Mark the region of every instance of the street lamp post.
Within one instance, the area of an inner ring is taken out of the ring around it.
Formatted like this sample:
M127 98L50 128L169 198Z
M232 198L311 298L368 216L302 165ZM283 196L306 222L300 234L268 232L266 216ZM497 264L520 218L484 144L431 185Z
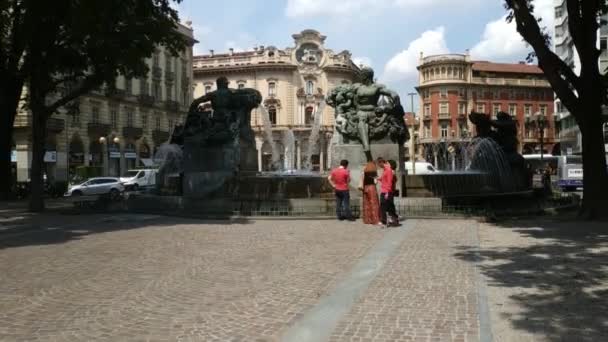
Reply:
M537 112L535 118L536 126L539 131L540 139L540 156L541 166L543 162L544 152L544 130L546 126L547 121L544 115L543 115L539 112Z

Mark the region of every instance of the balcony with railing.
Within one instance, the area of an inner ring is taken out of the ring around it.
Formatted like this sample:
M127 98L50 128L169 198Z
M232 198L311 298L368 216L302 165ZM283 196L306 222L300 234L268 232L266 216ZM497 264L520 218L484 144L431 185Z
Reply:
M450 113L445 112L443 113L439 113L438 117L440 121L441 120L450 120L451 118L451 117Z
M492 85L515 86L538 87L551 87L548 81L541 79L535 79L505 78L483 77L473 77L471 82L475 84Z
M138 95L138 101L140 104L150 106L154 105L155 101L155 97L151 95L145 94L142 94Z
M111 132L111 128L110 124L101 123L97 122L92 122L87 124L87 131L89 136L95 139L96 138L106 136Z
M122 135L126 138L131 138L129 139L137 140L143 136L143 129L140 127L127 126L122 128Z
M169 140L169 135L170 135L168 131L159 129L155 129L152 133L152 139L157 146Z
M425 64L441 62L441 63L448 62L456 61L457 62L466 62L470 61L470 57L468 55L460 54L443 54L441 55L433 55L425 57L422 58L421 63L421 64Z
M179 111L180 105L178 101L170 100L168 100L164 102L164 106L167 110L175 112Z
M171 83L175 81L175 73L169 70L166 70L165 73L165 82Z
M65 128L65 120L57 118L49 118L46 123L46 127L49 132L57 134L58 133L62 132Z
M152 77L155 79L161 79L162 77L162 68L158 66L153 66L152 69Z
M126 91L124 89L120 89L109 87L108 86L105 90L105 95L108 97L116 99L122 99L126 97L127 95Z

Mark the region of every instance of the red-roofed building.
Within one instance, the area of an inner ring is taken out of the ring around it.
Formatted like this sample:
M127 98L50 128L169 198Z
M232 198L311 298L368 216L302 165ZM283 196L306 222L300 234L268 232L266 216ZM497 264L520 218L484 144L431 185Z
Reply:
M474 127L468 120L468 113L473 111L483 113L495 118L498 112L508 112L518 123L519 151L525 154L540 153L540 132L537 128L534 118L538 115L544 116L547 123L544 132L544 151L550 153L557 142L553 114L553 92L541 69L535 66L522 63L512 64L483 61L471 61L469 54L448 54L422 57L419 64L419 86L416 88L420 96L421 119L418 143L421 157L434 164L441 169L452 169L454 165L449 154L445 152L450 145L459 154L463 147L475 134Z

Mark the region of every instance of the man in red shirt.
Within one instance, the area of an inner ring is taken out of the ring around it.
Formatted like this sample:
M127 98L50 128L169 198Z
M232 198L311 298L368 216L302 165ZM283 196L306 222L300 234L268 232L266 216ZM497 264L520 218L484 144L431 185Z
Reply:
M336 215L339 220L352 219L352 216L350 210L350 195L349 191L350 173L348 169L348 160L341 160L340 165L331 172L328 178L329 182L335 188L336 204Z
M381 185L380 196L381 222L386 225L394 224L398 222L398 217L393 203L395 179L393 169L392 171L391 165L382 158L378 158L377 163L379 167L383 172L380 178Z

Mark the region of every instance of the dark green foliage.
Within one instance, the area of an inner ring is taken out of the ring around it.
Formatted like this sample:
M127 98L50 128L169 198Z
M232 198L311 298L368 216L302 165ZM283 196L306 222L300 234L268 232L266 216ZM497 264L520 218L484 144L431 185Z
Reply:
M33 115L32 208L39 211L44 207L41 198L42 181L40 169L42 162L46 120L60 108L76 98L106 83L113 84L116 77L121 74L130 77L144 76L148 71L145 61L160 44L175 55L184 50L189 44L188 38L177 32L178 14L170 5L181 0L0 0L0 77L3 81L0 87L0 176L4 175L5 167L10 171L10 145L14 117L24 83L28 86L27 104Z

